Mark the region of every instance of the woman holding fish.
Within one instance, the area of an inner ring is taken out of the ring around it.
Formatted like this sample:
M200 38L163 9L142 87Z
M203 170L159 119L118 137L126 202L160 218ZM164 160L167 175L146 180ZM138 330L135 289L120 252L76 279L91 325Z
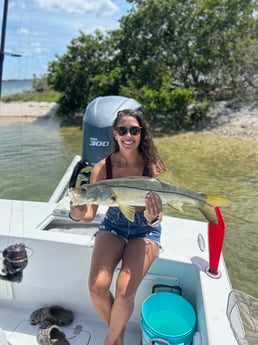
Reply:
M127 214L132 208L123 209L114 206L109 208L96 236L92 258L89 279L89 289L92 302L96 310L108 327L108 332L103 345L124 345L123 338L126 324L132 313L134 304L134 299L137 288L157 255L159 250L161 228L160 223L162 216L162 203L158 193L150 192L146 194L145 206L133 206L134 220L129 222ZM144 176L153 177L163 172L165 168L156 150L148 125L139 110L128 109L119 111L113 125L114 150L111 155L103 159L94 166L91 175L91 184L103 180L115 178L124 178L130 176ZM88 222L92 221L96 214L98 205L94 204L71 206L70 218L76 221L83 221ZM115 268L121 260L121 268L116 283L116 289L114 297L110 291L110 287Z

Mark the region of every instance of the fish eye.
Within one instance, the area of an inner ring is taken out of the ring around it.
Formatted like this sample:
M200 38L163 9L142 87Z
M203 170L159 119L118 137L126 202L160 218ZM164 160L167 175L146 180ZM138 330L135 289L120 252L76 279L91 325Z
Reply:
M81 190L82 192L86 192L87 191L87 187L85 186L81 186Z

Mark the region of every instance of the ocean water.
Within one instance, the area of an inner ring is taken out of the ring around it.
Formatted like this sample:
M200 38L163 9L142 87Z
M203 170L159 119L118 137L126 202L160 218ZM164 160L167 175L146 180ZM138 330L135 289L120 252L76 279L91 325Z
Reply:
M6 96L11 95L16 93L20 93L24 91L27 91L32 89L32 79L25 79L21 80L7 80L2 81L2 96Z

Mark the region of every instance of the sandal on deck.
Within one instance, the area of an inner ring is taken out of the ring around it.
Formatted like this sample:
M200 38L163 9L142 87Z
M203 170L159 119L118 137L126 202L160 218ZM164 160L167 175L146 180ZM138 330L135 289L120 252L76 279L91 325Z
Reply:
M30 323L33 325L41 324L42 322L46 320L53 324L55 324L59 326L65 326L70 325L73 321L73 314L71 311L67 310L60 306L54 305L56 306L52 306L38 309L32 312L30 316Z
M70 345L70 344L66 338L65 335L58 326L54 325L53 325L47 321L44 321L41 325L38 330L37 336L37 340L38 344L43 345L54 345L52 344L59 345Z

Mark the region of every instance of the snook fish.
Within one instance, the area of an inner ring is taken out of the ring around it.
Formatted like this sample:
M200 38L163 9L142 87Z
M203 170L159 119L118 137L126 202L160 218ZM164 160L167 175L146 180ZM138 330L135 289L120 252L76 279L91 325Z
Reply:
M228 200L218 196L208 195L190 190L180 186L174 186L167 182L163 176L166 172L153 178L145 177L135 177L117 178L99 181L91 184L85 184L79 187L69 189L68 194L74 206L86 204L95 204L118 207L125 217L130 221L134 221L135 211L134 206L145 206L145 198L147 193L151 191L158 193L162 201L162 204L166 204L172 208L179 211L183 211L182 207L184 203L192 205L200 209L200 210L207 220L213 223L217 224L217 217L214 208L216 206L222 206L227 204Z

